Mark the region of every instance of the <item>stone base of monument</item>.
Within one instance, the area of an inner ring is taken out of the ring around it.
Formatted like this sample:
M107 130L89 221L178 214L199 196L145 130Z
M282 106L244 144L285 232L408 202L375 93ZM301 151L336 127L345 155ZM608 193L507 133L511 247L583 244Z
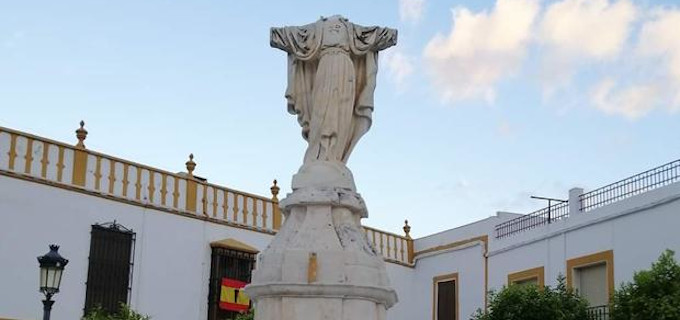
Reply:
M360 219L368 214L363 199L355 190L351 173L343 164L318 162L303 167L293 179L293 192L280 202L286 219L281 229L272 242L261 254L250 285L245 290L254 301L256 309L256 320L269 320L349 319L384 320L386 309L397 303L396 293L390 287L383 259L369 243L360 223Z

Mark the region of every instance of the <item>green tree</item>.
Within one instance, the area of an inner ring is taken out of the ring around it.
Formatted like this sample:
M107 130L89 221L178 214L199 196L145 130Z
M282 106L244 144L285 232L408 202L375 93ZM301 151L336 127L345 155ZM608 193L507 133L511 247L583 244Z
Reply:
M589 320L587 311L588 303L571 289L566 286L564 276L559 276L557 285L554 289L548 286L541 288L535 285L511 285L503 288L499 291L490 293L488 313L479 309L473 316L473 320Z
M610 320L675 320L680 319L680 267L674 258L674 251L666 250L652 266L651 270L645 270L634 273L633 283L625 283L615 292L611 311Z
M120 307L118 311L112 314L104 310L100 307L97 307L90 310L86 316L81 319L84 320L150 320L150 316L145 316L138 313L131 309L127 304L121 303Z

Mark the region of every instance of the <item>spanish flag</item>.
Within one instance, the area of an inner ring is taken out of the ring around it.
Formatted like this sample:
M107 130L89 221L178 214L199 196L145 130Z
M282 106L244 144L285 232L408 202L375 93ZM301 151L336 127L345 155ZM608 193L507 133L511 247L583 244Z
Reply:
M243 289L248 283L228 278L223 278L221 284L221 290L219 307L225 310L241 312L249 310L250 305L250 298L245 293Z

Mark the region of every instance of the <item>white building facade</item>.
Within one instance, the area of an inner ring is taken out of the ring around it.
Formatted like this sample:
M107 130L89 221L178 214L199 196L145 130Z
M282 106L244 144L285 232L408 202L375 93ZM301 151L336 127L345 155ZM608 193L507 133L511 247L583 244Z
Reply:
M84 145L86 132L79 128L77 145L70 145L0 126L0 258L0 319L28 320L42 318L36 256L47 252L49 243L61 245L60 253L69 260L52 314L54 320L80 319L87 308L123 302L156 320L227 319L232 314L223 310L227 294L222 279L231 278L247 282L251 268L257 268L256 254L264 249L284 221L278 206L278 186L271 186L272 195L261 196L216 185L192 174L196 164L190 158L183 173L172 173L89 150ZM560 273L596 307L606 305L613 290L620 282L632 280L634 271L647 268L665 249L680 250L680 240L676 230L680 220L680 161L675 161L608 186L584 193L580 188L571 190L568 201L527 215L500 213L484 220L417 239L402 235L365 227L367 237L388 263L387 270L400 302L388 311L388 320L436 319L469 319L471 314L486 305L486 292L511 283L530 282L552 286Z

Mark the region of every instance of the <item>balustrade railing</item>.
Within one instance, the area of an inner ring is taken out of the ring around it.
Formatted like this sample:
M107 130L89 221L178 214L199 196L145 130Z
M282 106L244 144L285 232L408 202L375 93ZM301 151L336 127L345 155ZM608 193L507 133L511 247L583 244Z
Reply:
M364 230L369 241L373 245L377 252L383 256L385 260L404 264L408 264L412 263L413 247L413 240L408 237L395 234L364 226Z
M265 197L231 189L213 184L192 174L196 166L192 154L186 164L187 172L173 173L86 149L84 143L87 133L81 125L78 134L79 143L74 146L6 128L0 126L0 173L47 184L55 185L83 192L87 192L115 200L176 213L186 216L214 221L262 232L273 234L281 227L283 216L279 208L277 195L280 190L275 181L271 188L272 198ZM407 236L402 236L368 227L364 227L369 241L387 261L409 265L413 260L413 240Z
M220 221L273 234L281 225L281 217L276 196L268 198L215 185L193 175L195 164L191 158L187 165L188 173L173 173L96 152L85 148L83 141L85 136L74 146L9 129L0 127L0 170L46 183L63 185L67 187L91 192L119 200L176 212L183 214Z

